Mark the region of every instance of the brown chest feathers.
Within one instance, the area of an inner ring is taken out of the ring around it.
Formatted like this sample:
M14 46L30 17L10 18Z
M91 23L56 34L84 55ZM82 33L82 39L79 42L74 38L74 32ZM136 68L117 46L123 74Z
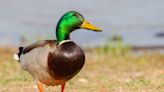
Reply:
M70 79L80 71L83 66L85 61L85 57L84 53L80 47L78 46L73 42L67 42L63 43L58 46L57 47L55 51L51 53L49 53L48 60L48 66L50 75L54 78L58 80L61 79L59 80L65 79L63 80L68 80Z

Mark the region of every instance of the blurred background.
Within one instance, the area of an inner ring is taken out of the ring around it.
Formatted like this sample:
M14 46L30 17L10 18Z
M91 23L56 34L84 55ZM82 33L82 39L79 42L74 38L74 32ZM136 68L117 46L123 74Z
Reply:
M27 45L31 43L39 40L48 39L56 39L55 31L57 22L60 18L65 12L74 10L79 12L92 24L98 27L103 29L103 32L99 33L88 31L81 29L74 31L71 35L71 39L81 46L85 50L87 57L87 61L86 65L80 74L74 79L69 83L68 92L89 92L87 91L96 92L163 92L164 90L164 43L164 0L0 0L0 47L1 47L0 51L1 55L0 60L0 73L1 71L0 78L1 78L0 85L0 92L24 92L27 90L36 92L36 88L34 85L33 80L29 74L21 70L20 65L12 59L12 54L17 52L16 48L21 45ZM78 82L83 84L79 87L77 86ZM96 85L96 81L100 81L100 83ZM51 89L47 89L48 92L52 91Z
M58 21L63 14L68 11L74 10L79 12L83 14L85 18L89 20L91 23L100 27L104 30L103 33L99 33L82 31L74 32L71 36L71 38L81 45L86 46L86 45L91 46L105 44L106 42L111 36L116 35L123 37L123 42L130 45L135 46L164 46L164 12L162 12L164 9L163 5L164 1L162 0L155 1L153 0L123 0L125 1L117 0L101 0L103 1L95 0L86 1L88 0L77 1L75 0L70 1L60 0L61 1L53 0L24 0L1 0L0 7L0 38L1 36L0 45L19 45L21 42L21 38L25 37L29 40L36 41L37 36L43 39L55 39L55 31L56 25Z

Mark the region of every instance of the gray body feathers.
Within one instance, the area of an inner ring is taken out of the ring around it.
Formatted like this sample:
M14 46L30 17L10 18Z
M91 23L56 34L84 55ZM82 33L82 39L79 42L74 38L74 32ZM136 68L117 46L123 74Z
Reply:
M43 41L40 41L30 45L26 47L23 47L19 48L19 54L18 52L19 61L21 65L22 68L31 74L34 78L48 86L52 86L62 84L69 80L70 79L79 72L84 64L85 58L83 51L75 44L71 41L65 41L57 45L57 42L53 40L47 40ZM69 48L70 54L72 53L70 52L75 52L77 53L73 54L75 56L68 57L68 61L70 62L65 61L64 56L61 56L65 54L65 49L67 52ZM53 58L59 55L54 52L58 49L59 45L60 46L64 47L60 53L61 58L62 59ZM61 63L60 65L60 62L63 62L63 64ZM69 43L70 44L65 44L65 43ZM63 65L64 63L64 67ZM69 46L66 46L67 45ZM72 70L69 70L70 69Z

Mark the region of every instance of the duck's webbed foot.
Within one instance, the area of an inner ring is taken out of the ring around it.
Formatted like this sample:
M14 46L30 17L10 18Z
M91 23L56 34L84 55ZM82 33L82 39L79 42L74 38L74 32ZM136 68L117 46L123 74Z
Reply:
M65 87L65 83L61 85L61 92L64 92Z
M39 92L43 92L43 84L40 82L38 82L38 88Z

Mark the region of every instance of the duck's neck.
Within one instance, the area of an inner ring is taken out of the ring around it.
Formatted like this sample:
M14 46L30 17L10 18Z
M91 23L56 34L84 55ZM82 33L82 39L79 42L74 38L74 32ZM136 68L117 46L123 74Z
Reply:
M61 30L57 30L56 33L57 41L60 42L64 40L68 40L70 35L71 34L63 29L59 29Z
M58 25L56 29L56 33L57 41L60 42L65 40L69 40L70 38L70 33L73 31L69 28L65 27L61 25Z

